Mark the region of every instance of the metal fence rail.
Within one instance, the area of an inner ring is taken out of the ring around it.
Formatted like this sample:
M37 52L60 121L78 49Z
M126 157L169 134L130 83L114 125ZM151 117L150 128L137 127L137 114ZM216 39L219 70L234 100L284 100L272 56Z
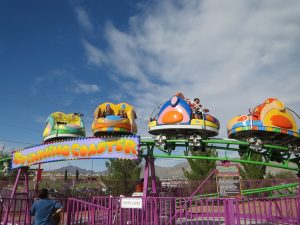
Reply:
M8 216L6 225L30 225L33 220L30 216L29 214L29 210L34 200L35 199L17 198L12 198L14 199L6 198L0 198L0 225L4 225L6 214L8 207L9 204L11 204L9 212L7 216ZM66 199L56 199L66 208L68 200L68 199L64 198ZM63 218L63 223L65 220L65 218Z
M110 208L110 224L114 225L121 224L166 225L181 224L179 225L208 224L248 224L300 224L300 219L299 198L295 197L275 198L200 198L196 197L190 198L162 197L151 197L143 198L143 209L122 209L120 204L121 198L93 197L93 203Z
M272 198L225 198L175 197L139 197L142 201L142 207L138 208L126 208L122 207L122 203L123 197L110 197L96 196L90 199L77 199L73 198L65 199L58 199L65 207L64 220L63 224L72 225L99 225L182 225L219 225L223 224L230 225L247 225L251 224L255 225L280 224L296 224L300 225L300 198L296 196L292 197ZM0 201L0 217L2 225L7 206L10 202L12 203L8 221L5 225L30 225L30 219L26 205L26 199L2 199ZM31 199L29 203L30 206L33 200ZM131 199L127 197L126 200Z
M283 198L274 198L270 199L266 198L248 199L234 199L235 211L235 218L236 224L246 224L246 221L250 221L252 225L253 224L261 224L266 222L269 224L300 224L299 199L296 197L287 197Z
M8 223L6 224L12 224L25 225L30 224L29 208L31 205L31 200L25 198L21 199L16 199L18 198L13 199L5 198L6 199L1 198L0 201L0 216L1 222L0 224L2 225L5 220L6 215ZM9 214L6 214L7 211L9 207L10 204L10 207Z
M67 222L66 220L67 225L73 225L77 224L84 225L84 224L89 225L108 225L109 223L109 209L100 205L95 204L91 202L83 200L73 198L69 198L68 200L67 217Z

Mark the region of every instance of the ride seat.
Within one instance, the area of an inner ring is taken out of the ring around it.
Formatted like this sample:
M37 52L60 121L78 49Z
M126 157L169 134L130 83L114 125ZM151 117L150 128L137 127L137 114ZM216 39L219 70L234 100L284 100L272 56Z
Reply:
M67 124L68 122L67 116L63 113L61 112L55 112L57 113L53 113L52 115L54 119L56 124Z
M80 117L76 116L73 114L68 114L67 117L68 124L70 124L79 126L81 125L81 121Z

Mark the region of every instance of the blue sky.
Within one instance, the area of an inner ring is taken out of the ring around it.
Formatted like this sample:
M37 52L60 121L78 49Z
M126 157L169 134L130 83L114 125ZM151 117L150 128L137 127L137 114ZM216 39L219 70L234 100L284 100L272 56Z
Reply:
M146 120L156 105L172 96L175 92L180 91L190 98L200 97L201 101L221 122L220 137L226 137L226 123L233 115L247 113L248 109L260 103L269 97L277 97L297 112L300 112L300 99L299 95L300 73L300 2L295 0L288 1L243 1L237 0L223 1L215 0L193 1L166 0L156 1L109 0L103 1L25 1L5 0L1 2L0 13L0 90L1 114L0 145L9 150L41 142L45 121L48 115L56 111L83 113L87 132L90 136L93 112L97 105L105 101L119 102L124 101L134 105L138 114L139 134L148 136ZM74 164L90 169L91 162L83 161ZM94 164L94 169L99 170L105 168L102 160ZM46 165L50 168L68 164L58 163ZM162 159L158 164L166 164Z

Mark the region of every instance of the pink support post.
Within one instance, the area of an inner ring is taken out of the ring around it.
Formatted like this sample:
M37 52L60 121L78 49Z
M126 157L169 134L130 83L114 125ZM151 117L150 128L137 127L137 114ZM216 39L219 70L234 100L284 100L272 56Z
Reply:
M171 221L176 218L177 214L183 210L181 209L184 209L187 205L189 200L190 202L192 199L202 187L209 179L209 178L215 174L216 169L213 169L206 178L198 187L192 194L185 202L176 212L172 217L168 224L167 225L171 224Z
M157 187L156 176L155 172L154 159L152 158L151 157L150 162L151 175L152 181L152 192L156 197L157 193Z
M146 162L144 171L144 175L143 179L144 177L143 192L143 196L144 198L147 197L148 180L149 178L149 159L147 158L145 158Z
M224 204L225 222L226 225L232 225L236 224L234 218L234 199L230 198L228 199L223 199Z
M18 173L14 184L13 189L11 194L9 203L7 208L6 211L3 223L5 225L7 225L9 216L9 214L13 199L14 199L16 194L21 175L24 174L24 185L25 189L23 193L24 194L26 194L26 215L25 219L26 224L29 224L30 222L29 209L29 196L28 177L28 169L23 167L23 168L18 169Z
M152 182L152 192L155 197L157 197L158 197L157 194L158 194L157 191L157 187L156 176L155 171L154 158L151 158L149 159L150 163L151 174ZM159 199L155 198L154 201L153 211L155 212L154 215L154 224L157 225L159 224L158 211L158 206L157 202L158 200Z
M15 195L17 187L21 173L22 169L20 169L22 168L18 169L18 173L14 184L12 192L10 197L10 201L6 210L4 219L3 224L6 225L7 225L10 209L12 203L12 199Z
M74 208L74 202L69 198L67 202L67 213L66 224L69 225L71 224L71 219ZM75 217L75 212L74 215Z
M211 177L212 176L215 174L216 169L213 169L205 179L192 194L190 197L194 197L197 193Z
M30 224L30 220L29 207L30 203L29 205L29 188L28 181L29 183L28 176L28 171L26 171L28 170L24 171L24 180L25 192L24 192L26 195L26 221L27 224Z
M91 216L91 225L95 225L95 209L96 211L95 207L89 207L89 212L91 208L92 209Z
M299 180L298 193L297 197L298 205L298 213L297 211L298 217L298 221L297 221L299 225L300 223L300 173L297 174Z
M143 203L142 201L143 207L142 221L145 221L146 224L147 216L146 204L147 198L147 190L148 186L149 170L149 161L148 157L145 158L146 162L144 171L144 175L143 179L144 177L143 192Z
M22 168L20 168L19 170L18 168L18 173L14 184L12 192L10 197L11 199L15 197L15 195L17 188L20 177L22 172Z

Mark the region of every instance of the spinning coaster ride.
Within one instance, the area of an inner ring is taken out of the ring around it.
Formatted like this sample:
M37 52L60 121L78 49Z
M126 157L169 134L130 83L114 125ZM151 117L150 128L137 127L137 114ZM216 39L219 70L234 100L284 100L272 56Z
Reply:
M229 161L262 165L300 172L300 144L299 128L291 110L277 99L272 98L268 99L262 104L250 111L249 115L237 116L230 120L228 124L228 135L230 139L223 139L211 138L218 135L220 126L219 121L200 106L195 108L195 103L185 99L183 95L177 94L152 113L149 123L149 132L155 138L145 138L137 136L136 115L133 107L126 103L115 104L107 102L99 105L95 110L92 128L94 137L85 137L85 127L80 115L57 112L52 114L48 117L44 135L44 144L20 149L14 152L11 158L2 159L1 162L12 160L12 170L32 165L58 161L82 159L97 159L110 158L137 159L141 157L146 158L146 166L154 167L153 159L158 158L175 158L202 159L218 161ZM224 151L223 156L214 157L200 156L192 156L189 151L194 150L205 151L207 148ZM251 157L253 151L264 156L264 162L253 161ZM238 158L228 152L236 152L247 156L242 159ZM154 149L160 149L163 154L158 154ZM177 147L178 151L174 152Z

